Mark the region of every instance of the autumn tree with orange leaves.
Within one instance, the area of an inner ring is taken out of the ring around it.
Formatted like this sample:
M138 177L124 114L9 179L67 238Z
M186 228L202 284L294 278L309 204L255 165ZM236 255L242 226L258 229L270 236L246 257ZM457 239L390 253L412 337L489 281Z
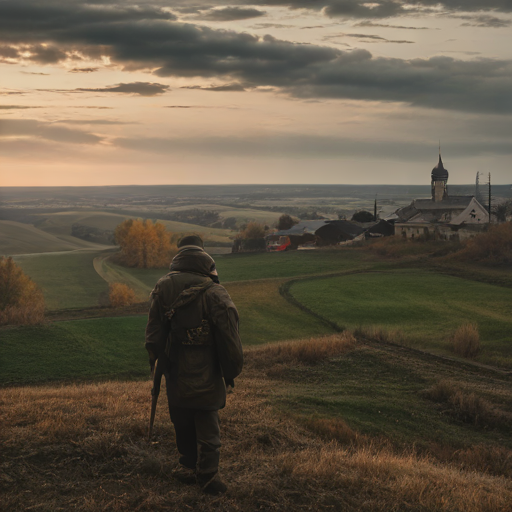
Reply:
M30 279L14 261L11 257L0 257L0 325L15 324L35 324L43 322L44 318L45 304L44 298L42 293L38 286Z
M164 225L158 222L154 223L149 219L144 221L140 220L128 219L116 227L115 234L116 243L120 246L121 252L118 261L123 264L129 267L146 268L161 268L167 266L177 250L176 246L171 243L172 234L167 231Z

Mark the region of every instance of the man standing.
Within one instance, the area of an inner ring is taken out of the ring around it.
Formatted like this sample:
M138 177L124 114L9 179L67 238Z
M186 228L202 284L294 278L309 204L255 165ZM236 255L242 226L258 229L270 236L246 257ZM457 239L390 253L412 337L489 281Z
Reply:
M170 266L171 272L158 281L151 295L152 299L146 331L146 344L152 368L157 358L165 376L170 416L175 430L180 466L175 475L183 481L197 481L205 493L216 494L225 492L227 488L218 475L220 436L218 410L226 405L226 386L234 387L234 378L240 374L243 364L243 354L238 329L238 312L228 293L219 283L214 260L204 251L202 239L197 236L185 236L178 244L179 249Z

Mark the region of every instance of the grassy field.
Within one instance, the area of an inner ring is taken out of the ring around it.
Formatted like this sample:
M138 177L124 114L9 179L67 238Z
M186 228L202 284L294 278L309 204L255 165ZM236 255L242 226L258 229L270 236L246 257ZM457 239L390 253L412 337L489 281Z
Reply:
M144 377L147 371L147 358L144 346L144 335L147 315L124 317L100 318L55 322L45 326L7 328L1 329L2 343L0 347L0 384L17 383L30 383L69 379L88 380L103 378ZM264 281L255 283L235 283L226 286L240 313L240 332L244 347L295 338L302 338L332 332L328 326L286 302L279 292L280 282Z
M41 288L45 297L47 309L80 308L98 305L108 290L107 284L93 268L93 259L100 254L96 251L80 251L78 252L41 254L26 256L20 256L15 258L16 263L20 265L24 272L34 280Z
M279 346L251 350L247 355L247 365L222 413L221 473L230 490L222 497L206 497L197 486L183 484L172 478L172 471L177 465L174 436L166 409L164 395L160 397L152 443L147 442L151 382L110 382L78 385L7 388L0 390L3 420L0 438L3 447L0 507L4 510L120 510L160 511L192 508L199 511L296 510L342 510L348 512L422 511L451 512L509 512L512 495L511 429L499 425L492 428L456 417L457 411L423 396L439 377L454 377L453 367L414 356L386 353L381 347L337 344L340 353L318 354L311 360L295 358L308 352L301 343L282 354ZM458 370L453 386L483 395L498 408L510 407L510 381ZM310 348L326 342L316 339L305 343Z
M466 322L477 322L481 338L482 351L478 361L512 367L512 354L510 349L512 328L512 289L450 276L413 270L383 273L367 273L323 279L298 281L291 286L291 294L308 308L342 327L351 328L383 329L394 334L398 341L405 341L416 347L434 350L440 353L448 353L448 339L458 326Z
M63 251L71 251L85 248L100 250L105 247L98 244L91 243L74 237L59 237L41 230L31 225L10 221L0 221L0 254L5 256L23 254L41 253Z

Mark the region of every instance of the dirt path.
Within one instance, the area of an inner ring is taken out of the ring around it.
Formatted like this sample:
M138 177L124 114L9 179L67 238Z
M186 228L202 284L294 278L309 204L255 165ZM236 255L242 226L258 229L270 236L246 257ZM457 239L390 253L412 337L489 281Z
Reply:
M125 272L119 267L114 268L108 261L112 254L105 255L101 255L93 259L93 267L100 277L110 284L116 282L125 284L133 289L138 299L144 302L148 298L151 288L127 272Z

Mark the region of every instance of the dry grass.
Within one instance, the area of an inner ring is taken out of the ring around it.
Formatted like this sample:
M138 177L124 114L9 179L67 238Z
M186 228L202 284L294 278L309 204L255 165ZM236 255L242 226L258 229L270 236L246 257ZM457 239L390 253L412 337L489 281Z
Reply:
M462 421L484 427L495 428L509 428L512 424L512 414L503 411L475 393L467 390L457 384L447 380L441 380L425 391L424 396L438 403L449 405L449 412Z
M349 331L343 331L342 333L321 337L292 341L288 341L266 345L248 353L248 359L249 363L258 367L268 367L278 365L294 363L295 364L316 364L324 360L342 355L356 346L356 340L353 334Z
M477 324L468 322L458 327L449 340L452 351L457 355L467 358L474 358L480 353L480 336Z
M176 460L173 435L163 402L159 404L153 444L146 441L150 394L150 382L110 383L77 386L3 389L0 394L4 420L1 435L3 457L0 482L3 491L0 503L1 510L77 510L86 511L195 510L199 511L298 510L386 511L403 510L486 512L508 512L512 496L512 483L507 479L441 465L414 454L400 455L378 445L344 446L336 441L327 441L330 435L353 438L355 434L340 424L329 435L330 426L317 422L317 430L325 430L320 437L290 418L279 416L269 404L268 395L273 383L250 373L241 378L221 415L223 443L221 464L223 475L230 487L226 496L215 498L204 496L196 487L179 484L169 476Z
M381 327L369 326L362 326L354 330L354 336L364 338L379 342L400 344L403 345L407 345L407 339L404 333L398 329L385 329Z

